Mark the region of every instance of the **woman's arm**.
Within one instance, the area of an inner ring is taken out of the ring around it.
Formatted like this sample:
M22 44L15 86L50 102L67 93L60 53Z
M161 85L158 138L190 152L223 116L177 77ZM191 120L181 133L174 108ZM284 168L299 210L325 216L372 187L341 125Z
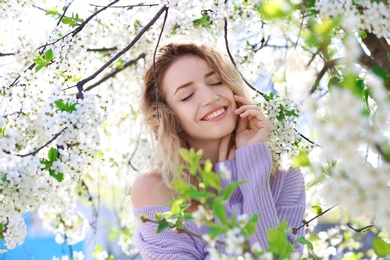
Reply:
M304 182L302 174L297 170L291 169L286 172L279 172L270 185L270 176L272 168L272 158L268 146L264 141L260 143L254 144L242 147L236 151L237 176L237 180L245 180L248 182L239 187L243 198L243 212L249 215L249 216L256 212L259 216L259 220L256 225L256 232L250 239L251 244L259 242L263 249L267 249L267 239L266 230L277 226L284 217L291 229L300 225L304 217L305 205L305 199ZM295 250L301 252L303 247L299 245ZM289 235L290 242L293 242L295 236ZM298 233L303 235L303 229Z
M140 219L143 215L151 220L155 220L155 214L159 212L163 213L170 210L169 203L173 198L168 188L162 183L160 175L150 174L142 174L135 179L131 193L132 202L134 207L133 212L136 219L137 225L135 236L136 245L143 258L150 260L154 259L169 260L173 259L188 260L204 260L204 248L206 244L202 239L172 230L168 229L158 234L156 233L158 224L150 222L145 222ZM185 225L185 229L201 235L207 231L202 229L198 229L193 221L188 221Z
M153 259L160 260L202 260L206 257L204 251L206 244L203 239L192 236L169 229L164 231L159 234L156 233L157 228L157 224L149 222L144 222L139 218L143 215L147 216L150 219L154 219L155 214L159 212L163 213L171 209L167 207L151 206L153 207L134 208L134 215L137 221L137 226L135 236L135 243L141 255L144 259L153 260ZM188 221L185 225L185 229L194 233L201 234L207 232L204 227L199 229L194 222Z

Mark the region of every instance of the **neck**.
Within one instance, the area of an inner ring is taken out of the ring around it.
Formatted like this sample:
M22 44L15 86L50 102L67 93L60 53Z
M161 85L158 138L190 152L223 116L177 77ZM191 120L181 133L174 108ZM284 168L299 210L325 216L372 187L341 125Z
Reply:
M206 160L209 159L212 163L213 165L218 162L220 144L222 139L218 139L214 140L205 140L204 142L200 142L192 143L189 139L188 141L189 145L195 149L196 151L202 149L203 153L202 160Z

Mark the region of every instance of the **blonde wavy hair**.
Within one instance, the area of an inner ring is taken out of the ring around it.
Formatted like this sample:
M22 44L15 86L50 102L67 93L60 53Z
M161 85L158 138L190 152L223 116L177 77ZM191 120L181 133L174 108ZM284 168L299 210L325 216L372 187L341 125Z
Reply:
M166 72L176 59L185 55L194 55L206 61L209 66L217 73L222 81L231 89L234 94L247 97L243 87L243 81L240 74L231 62L224 57L215 49L205 44L201 44L190 42L177 41L165 44L158 49L154 62L147 69L144 78L144 87L141 99L141 112L143 115L145 124L149 127L152 132L155 141L154 154L152 154L148 167L143 171L149 173L156 173L161 175L163 181L170 190L174 193L173 184L173 180L182 179L187 183L196 184L196 180L192 178L189 174L185 172L177 173L178 166L185 164L179 154L179 148L190 148L187 144L185 136L178 119L167 104L162 87L162 82ZM234 145L234 132L230 144Z

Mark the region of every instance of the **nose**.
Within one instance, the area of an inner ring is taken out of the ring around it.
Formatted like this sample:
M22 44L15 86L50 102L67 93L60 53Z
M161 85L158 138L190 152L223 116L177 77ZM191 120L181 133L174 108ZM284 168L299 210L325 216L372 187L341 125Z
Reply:
M215 102L219 99L219 96L212 87L208 86L203 86L201 92L202 104L203 106L214 103Z

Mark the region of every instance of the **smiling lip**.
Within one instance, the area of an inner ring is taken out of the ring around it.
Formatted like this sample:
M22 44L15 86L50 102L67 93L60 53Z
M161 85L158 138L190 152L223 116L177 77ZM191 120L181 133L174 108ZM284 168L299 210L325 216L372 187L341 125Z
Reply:
M211 121L211 122L220 120L226 116L227 112L227 107L223 107L225 106L214 109L206 114L202 119L202 121Z

